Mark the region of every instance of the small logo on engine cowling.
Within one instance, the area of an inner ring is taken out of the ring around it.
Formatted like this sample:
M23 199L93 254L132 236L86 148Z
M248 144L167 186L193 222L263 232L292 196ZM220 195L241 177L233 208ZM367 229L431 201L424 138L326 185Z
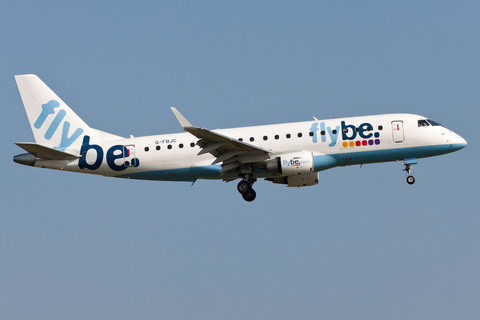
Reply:
M283 165L286 166L294 167L298 167L305 164L310 163L310 160L305 160L292 159L288 160L283 160Z

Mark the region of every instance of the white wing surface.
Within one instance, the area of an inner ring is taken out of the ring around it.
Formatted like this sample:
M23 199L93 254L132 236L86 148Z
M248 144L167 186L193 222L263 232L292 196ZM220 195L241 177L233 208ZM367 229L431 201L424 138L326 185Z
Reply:
M202 150L197 154L199 155L209 153L216 158L212 164L222 163L222 173L225 173L237 170L240 167L245 164L263 161L269 159L274 152L271 150L252 145L244 142L215 132L207 129L193 126L190 123L175 107L170 107L182 126L184 130L190 133L201 140L196 143Z

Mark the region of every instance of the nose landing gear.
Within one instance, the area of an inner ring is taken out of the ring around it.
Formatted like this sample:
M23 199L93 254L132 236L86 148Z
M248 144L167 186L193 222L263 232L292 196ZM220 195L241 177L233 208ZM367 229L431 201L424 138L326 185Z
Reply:
M407 176L406 180L408 184L412 185L415 183L415 179L410 173L411 169L413 169L413 164L416 164L418 160L414 159L406 159L404 160L405 168L403 171L406 171Z
M256 179L246 175L243 180L240 181L237 186L237 189L242 196L245 201L249 202L253 201L256 197L256 193L252 186Z
M411 185L415 183L415 179L412 175L408 175L406 179L407 183Z

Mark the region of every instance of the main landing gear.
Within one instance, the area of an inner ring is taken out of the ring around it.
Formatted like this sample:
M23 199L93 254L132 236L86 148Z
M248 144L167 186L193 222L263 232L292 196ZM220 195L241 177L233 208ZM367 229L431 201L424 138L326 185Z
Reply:
M415 183L415 179L410 173L410 172L413 167L411 164L405 164L405 168L404 171L406 171L407 176L406 180L408 184L413 185Z
M252 186L256 179L248 176L246 175L243 180L240 181L237 186L237 189L242 196L245 201L249 202L253 201L256 197L256 193Z

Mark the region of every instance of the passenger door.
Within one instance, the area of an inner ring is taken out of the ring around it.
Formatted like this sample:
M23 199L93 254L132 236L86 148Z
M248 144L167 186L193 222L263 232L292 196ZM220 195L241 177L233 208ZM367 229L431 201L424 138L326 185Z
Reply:
M404 136L403 121L393 121L392 124L393 141L396 143L400 143L404 141Z
M137 161L135 157L135 146L133 145L125 145L123 151L124 149L124 165L127 167L133 167L136 165L135 161Z

